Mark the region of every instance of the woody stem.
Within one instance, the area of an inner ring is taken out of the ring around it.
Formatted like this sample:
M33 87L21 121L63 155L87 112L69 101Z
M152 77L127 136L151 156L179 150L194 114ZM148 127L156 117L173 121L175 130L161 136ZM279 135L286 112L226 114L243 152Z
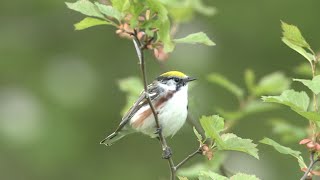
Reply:
M139 63L144 87L145 97L146 98L154 116L155 121L158 132L160 142L162 146L162 149L165 154L169 152L171 154L169 146L167 144L166 140L163 135L162 132L161 125L160 127L158 116L154 106L153 105L148 93L147 88L147 81L145 63L144 55L144 51L146 48L146 46L142 44L138 38L136 29L134 31L133 35L132 33L133 41L139 60ZM176 169L172 158L170 154L166 154L169 155L164 158L168 160L168 163L170 168L171 176L170 180L175 180L176 176Z

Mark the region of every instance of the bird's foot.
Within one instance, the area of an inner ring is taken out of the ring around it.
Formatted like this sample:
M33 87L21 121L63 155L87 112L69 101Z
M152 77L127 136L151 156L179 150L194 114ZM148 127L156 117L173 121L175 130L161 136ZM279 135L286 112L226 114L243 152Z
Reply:
M163 151L162 157L163 159L167 159L171 158L172 154L171 148L170 147L166 147Z
M158 134L158 136L161 132L162 134L162 128L160 127L158 128L156 128L156 130L155 134Z

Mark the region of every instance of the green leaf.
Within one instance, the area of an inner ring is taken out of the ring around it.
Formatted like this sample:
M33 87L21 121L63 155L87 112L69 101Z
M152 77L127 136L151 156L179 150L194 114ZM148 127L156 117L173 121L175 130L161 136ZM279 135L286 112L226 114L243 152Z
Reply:
M159 40L163 42L164 47L164 51L167 53L171 52L173 51L175 46L172 41L170 34L170 24L169 20L167 20L161 24L158 28L159 28L158 35L159 36Z
M270 123L272 126L272 132L280 136L282 141L285 142L289 143L292 142L296 142L306 137L307 136L307 132L305 128L306 127L301 127L294 125L291 123L282 119L271 119Z
M242 173L237 173L239 174L233 175L234 176L230 177L230 180L259 180L259 178L258 178L254 175L250 175Z
M179 180L189 180L187 179L189 178L185 177L178 176Z
M183 38L178 39L174 39L174 42L179 43L196 44L202 44L210 46L214 46L215 44L216 43L212 42L206 34L202 32L198 32L198 33L191 34Z
M306 50L301 47L294 44L292 42L285 38L282 38L282 40L286 45L300 54L304 57L310 62L312 62L314 60L314 56L306 51Z
M126 11L129 7L130 5L130 0L111 0L112 6L113 7L119 11L122 12Z
M248 69L245 71L244 78L245 82L248 89L251 93L253 93L255 85L255 75L253 71L254 70Z
M207 16L211 16L215 14L216 14L217 11L216 8L212 7L213 6L204 5L202 1L203 0L191 0L189 1L193 2L193 6L195 10L199 13Z
M299 79L294 79L292 80L297 81L301 82L310 89L313 93L318 94L320 93L320 75L316 76L311 80Z
M275 72L273 73L272 73L263 77L258 83L256 87L254 87L254 95L259 96L267 94L277 94L282 92L290 87L291 82L283 73L279 72Z
M94 4L97 6L101 13L102 13L107 16L115 18L120 22L123 16L121 12L120 12L116 9L111 6L107 6L103 4L101 4L97 2Z
M233 94L240 99L243 99L244 93L243 89L239 87L235 84L227 79L223 76L217 73L213 73L209 75L208 76L207 78L209 82L215 83L221 86Z
M207 137L207 138L211 138L211 139L215 140L216 143L221 146L223 145L223 142L219 134L220 132L224 130L224 120L223 118L218 116L219 115L215 115L213 116L202 116L200 119L200 123L204 130Z
M228 178L224 176L218 174L211 171L200 171L199 176L199 180L228 180Z
M101 14L97 8L93 3L88 0L79 0L74 3L72 3L66 2L67 7L70 9L77 11L83 14L88 16L92 16L102 18L104 18L103 14Z
M194 134L196 135L197 139L201 144L204 140L200 133L197 131L195 127L193 127Z
M294 110L305 111L307 111L309 104L310 99L309 99L308 95L304 92L297 92L293 90L286 90L279 96L262 96L263 101L268 102L272 102L286 105L290 107Z
M246 153L258 159L259 159L258 154L258 152L257 145L253 143L251 139L243 139L239 137L238 138L235 134L229 133L225 134L224 134L220 137L223 139L224 143L222 148L220 149L225 150L227 150L238 151Z
M102 25L106 25L111 23L104 20L97 19L95 18L87 17L85 18L79 22L74 25L75 26L75 30L82 30L93 26Z
M283 32L283 37L292 43L300 47L310 48L310 46L306 41L302 35L300 31L296 26L287 24L288 23L282 22L281 23L281 24Z
M220 134L224 129L224 120L223 118L216 115L212 116L202 116L200 120L201 125L203 128L207 137L213 139L216 144L219 150L230 150L243 152L253 156L258 159L258 151L256 148L256 144L252 143L252 140L248 139L242 139L231 133L220 136Z
M300 168L304 168L306 167L306 163L305 165L303 158L300 156L301 152L293 150L290 148L283 146L276 142L271 139L267 138L263 138L265 139L260 140L260 144L261 143L272 146L273 147L279 152L283 154L291 155L291 156L295 157L298 161Z
M311 68L310 63L309 63L305 62L307 63L302 63L294 68L294 73L298 74L299 75L310 77L312 77L312 72ZM316 74L320 74L319 73L318 69Z
M311 48L302 35L300 31L296 26L287 24L288 23L282 22L282 26L283 34L282 41L288 46L292 49L296 51L306 58L307 60L311 62L315 60L313 55L307 52L304 48L311 50Z
M127 77L129 78L125 78L118 81L118 85L121 91L125 92L127 96L127 102L125 106L122 110L121 113L122 115L127 112L127 111L137 99L139 96L143 88L143 85L140 79L141 78L133 77Z
M317 112L308 112L307 109L308 108L310 99L306 93L302 91L303 92L297 92L293 90L286 90L279 96L263 96L262 99L266 102L272 102L282 104L291 107L292 110L309 120L316 122L320 122L320 114Z

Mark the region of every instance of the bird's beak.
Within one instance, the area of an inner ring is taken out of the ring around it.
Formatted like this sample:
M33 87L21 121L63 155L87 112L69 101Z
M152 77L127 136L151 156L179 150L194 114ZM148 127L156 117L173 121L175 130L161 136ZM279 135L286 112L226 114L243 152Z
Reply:
M195 80L197 79L192 77L188 77L183 80L186 82L190 82Z

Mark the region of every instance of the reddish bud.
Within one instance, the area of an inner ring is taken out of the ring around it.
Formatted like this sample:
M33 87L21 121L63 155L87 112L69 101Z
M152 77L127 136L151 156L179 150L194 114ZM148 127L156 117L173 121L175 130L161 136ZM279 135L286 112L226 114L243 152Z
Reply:
M209 145L203 144L201 147L202 154L208 158L208 160L211 160L213 157L213 153L212 149L207 146Z
M308 138L301 140L299 143L300 145L309 143L310 141L311 143L311 139L306 139Z
M166 61L168 59L169 55L169 54L164 51L163 47L158 47L154 49L154 56L160 61Z

